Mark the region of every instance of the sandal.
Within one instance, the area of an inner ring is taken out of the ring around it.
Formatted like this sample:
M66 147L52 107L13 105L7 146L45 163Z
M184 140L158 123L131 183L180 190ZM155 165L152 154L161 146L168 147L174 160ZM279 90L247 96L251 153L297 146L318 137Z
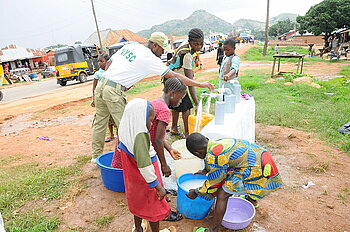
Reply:
M180 213L173 211L172 211L166 219L163 220L166 221L170 221L175 222L179 221L183 219L183 217Z
M169 133L173 136L178 136L184 139L185 138L186 138L184 134L180 132L169 131L171 132Z
M111 137L109 136L105 138L105 142L109 142L115 139L113 138L115 137Z
M208 228L198 227L194 227L193 232L205 232L210 230Z

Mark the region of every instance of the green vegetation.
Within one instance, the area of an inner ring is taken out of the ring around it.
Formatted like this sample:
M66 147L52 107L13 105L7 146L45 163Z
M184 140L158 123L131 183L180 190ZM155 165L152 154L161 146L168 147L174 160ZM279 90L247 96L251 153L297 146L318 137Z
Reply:
M275 52L274 47L276 46L269 46L267 50L267 55L265 56L262 55L263 51L263 47L257 46L259 47L254 47L249 49L241 58L242 60L253 61L272 61L274 60L273 55L275 55ZM295 52L301 54L307 55L308 53L308 48L301 47L297 46L280 46L279 49L279 53L290 52ZM304 63L307 62L329 62L331 61L318 57L305 57L304 59ZM294 63L298 62L298 58L292 59L281 59L281 62L290 62ZM332 60L331 62L343 62L345 61L339 60Z
M350 120L346 116L350 115L350 66L346 66L340 73L346 76L326 81L315 82L321 85L321 89L314 88L304 84L300 84L289 86L283 84L288 80L277 80L277 83L265 83L270 74L267 70L263 70L245 71L246 75L240 75L240 81L242 88L242 93L247 93L255 95L256 107L256 122L268 125L277 125L315 133L322 139L327 142L339 147L350 154L350 137L340 133L336 130ZM218 79L210 81L217 86Z
M162 85L160 80L153 80L151 81L140 82L136 84L135 85L135 86L131 88L131 89L127 91L127 95L133 95L142 93L146 91L150 88Z
M112 216L104 216L100 217L95 220L95 224L100 226L104 226L110 224L112 221L114 217Z
M30 163L22 165L7 167L2 167L0 171L0 211L3 215L5 222L6 230L11 232L28 231L53 231L58 227L59 221L57 217L52 215L46 215L41 207L48 201L60 198L75 181L73 177L77 176L81 171L80 167L86 162L86 157L79 157L75 165L64 167L53 168L41 167L36 163Z

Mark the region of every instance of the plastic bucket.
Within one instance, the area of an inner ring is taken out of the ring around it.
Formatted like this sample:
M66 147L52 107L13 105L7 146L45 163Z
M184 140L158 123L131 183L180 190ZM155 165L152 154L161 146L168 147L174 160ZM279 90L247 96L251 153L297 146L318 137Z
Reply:
M229 229L236 230L240 230L246 228L251 222L255 215L255 209L253 205L253 204L246 200L238 197L230 197L227 204L227 208L225 214L223 218L222 225L227 228Z
M185 181L196 179L207 179L207 177L203 175L194 175L191 173L187 173L182 175L177 179L178 190L177 203L177 208L180 213L187 218L199 220L205 218L208 214L214 201L214 199L210 201L204 199L199 196L198 195L196 199L191 199L186 196L186 192L187 194L189 192L183 188L182 185Z
M175 167L176 177L180 177L182 175L186 173L193 173L203 169L204 165L204 161L200 159L195 156L188 151L186 147L186 139L176 140L172 145L172 147L180 152L182 156L182 158L178 160L174 160Z
M110 190L120 192L125 192L124 180L123 175L123 170L121 169L112 168L111 165L112 160L114 152L108 152L97 157L96 162L100 169L102 180L105 187Z

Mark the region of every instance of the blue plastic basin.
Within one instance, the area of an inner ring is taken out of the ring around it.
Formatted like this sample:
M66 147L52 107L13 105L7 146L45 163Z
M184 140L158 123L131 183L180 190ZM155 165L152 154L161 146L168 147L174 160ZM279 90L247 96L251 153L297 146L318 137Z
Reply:
M191 173L187 173L182 175L177 179L178 190L177 203L177 208L180 213L187 218L199 220L204 218L207 216L214 201L214 200L209 201L204 199L199 196L193 200L187 197L185 193L188 193L181 185L183 182L194 179L207 179L207 177L203 175L194 175Z
M96 162L100 169L101 174L103 183L106 188L111 190L114 191L121 192L125 192L124 180L123 175L123 170L121 169L112 168L111 165L114 152L108 152L97 157Z

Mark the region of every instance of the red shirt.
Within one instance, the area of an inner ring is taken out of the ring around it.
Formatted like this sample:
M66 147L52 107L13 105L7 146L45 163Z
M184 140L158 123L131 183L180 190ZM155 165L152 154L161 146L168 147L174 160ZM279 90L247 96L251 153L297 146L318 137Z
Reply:
M152 123L152 125L150 131L151 142L154 147L154 142L156 134L158 123L159 121L163 121L167 126L170 122L171 114L169 109L167 105L164 101L160 99L158 99L151 101L151 103L154 108L155 112L156 113L155 118ZM165 139L166 131L166 130L164 130L164 137Z

